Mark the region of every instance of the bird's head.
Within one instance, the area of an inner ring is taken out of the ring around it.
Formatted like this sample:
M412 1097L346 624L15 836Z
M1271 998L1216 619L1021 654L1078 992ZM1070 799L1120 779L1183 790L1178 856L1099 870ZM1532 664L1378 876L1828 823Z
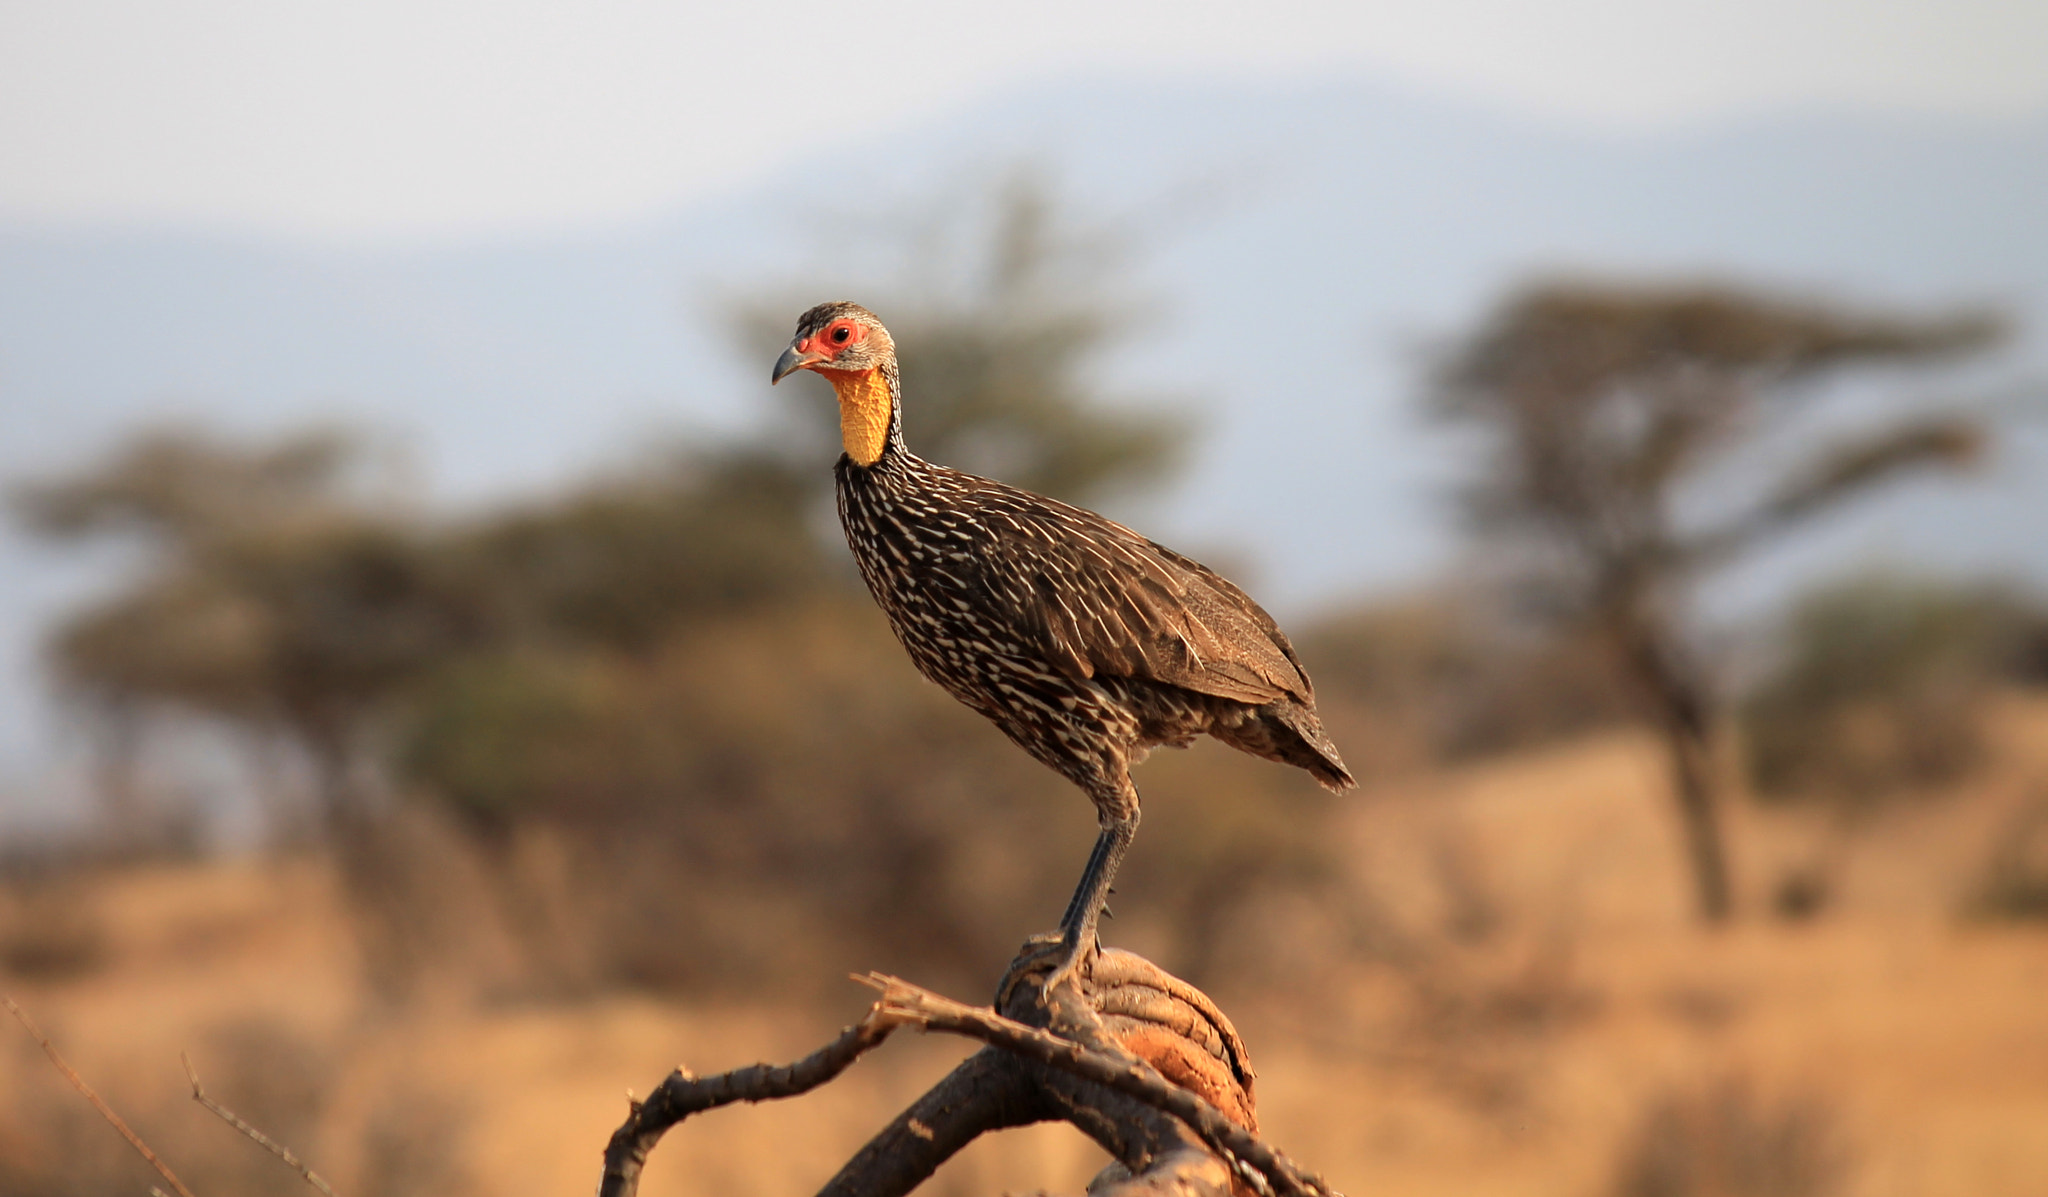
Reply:
M856 304L842 301L822 304L807 310L799 319L794 337L774 366L771 382L777 382L798 369L810 369L830 378L832 374L859 374L894 362L894 342L875 314Z
M840 406L844 448L850 460L867 467L879 460L888 442L896 412L896 365L893 341L875 314L850 302L833 302L816 306L800 316L795 335L774 366L771 382L778 382L796 370L812 370L832 383Z

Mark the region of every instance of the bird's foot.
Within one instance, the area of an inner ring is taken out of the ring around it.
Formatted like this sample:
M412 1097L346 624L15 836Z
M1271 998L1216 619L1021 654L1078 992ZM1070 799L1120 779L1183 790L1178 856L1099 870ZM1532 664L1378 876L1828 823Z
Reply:
M1092 931L1085 936L1063 936L1059 944L1060 956L1052 971L1044 978L1039 987L1042 1001L1062 984L1072 983L1078 989L1086 969L1092 962L1099 949L1098 938Z
M1071 983L1078 989L1099 949L1097 938L1092 932L1083 937L1064 932L1050 932L1031 936L999 983L995 1005L998 1010L1006 1007L1020 986L1029 985L1037 991L1041 1004L1059 985Z

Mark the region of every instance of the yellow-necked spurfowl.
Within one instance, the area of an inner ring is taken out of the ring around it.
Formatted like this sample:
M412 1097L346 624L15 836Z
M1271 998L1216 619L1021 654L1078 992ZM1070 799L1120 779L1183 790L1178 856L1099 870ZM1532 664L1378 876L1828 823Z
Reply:
M892 339L874 313L840 301L815 307L801 315L794 338L773 367L774 382L804 368L829 379L838 396L845 453L835 468L839 513L860 573L918 670L1086 792L1097 808L1101 833L1060 926L1063 956L1046 989L1073 972L1096 948L1097 924L1113 878L1139 824L1140 802L1128 770L1156 745L1185 746L1203 732L1255 756L1303 768L1332 791L1355 784L1315 711L1312 685L1287 638L1268 614L1235 585L1207 568L1093 512L924 460L907 449L901 433L901 383Z

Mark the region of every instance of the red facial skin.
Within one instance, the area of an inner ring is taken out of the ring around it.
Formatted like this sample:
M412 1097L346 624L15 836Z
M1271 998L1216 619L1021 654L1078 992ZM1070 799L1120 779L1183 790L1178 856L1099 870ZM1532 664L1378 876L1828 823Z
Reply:
M832 361L847 348L863 341L866 335L865 327L853 321L842 319L833 322L812 336L798 342L795 347L799 353L809 354L814 352L823 356L825 360L805 367L816 370L829 369ZM849 334L843 342L835 340L838 331L844 329Z

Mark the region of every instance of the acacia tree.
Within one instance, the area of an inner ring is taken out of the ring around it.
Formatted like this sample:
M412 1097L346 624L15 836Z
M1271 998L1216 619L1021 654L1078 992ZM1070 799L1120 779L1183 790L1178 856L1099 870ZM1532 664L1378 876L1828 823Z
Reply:
M66 621L51 638L51 661L63 684L119 729L149 710L173 709L205 716L241 733L262 754L273 740L293 743L311 764L325 821L334 826L357 819L367 795L362 779L372 752L365 733L387 700L463 640L461 610L444 591L453 577L436 568L423 540L366 483L365 446L342 434L317 430L265 445L242 445L186 431L152 430L82 471L24 488L15 495L16 511L32 531L55 542L125 539L146 561L132 587Z
M1681 507L1708 468L1804 406L1823 381L1860 368L1925 366L1983 350L2002 337L2002 323L1980 312L1922 317L1876 315L1718 286L1632 286L1556 283L1534 286L1510 297L1436 363L1428 398L1437 413L1483 430L1487 448L1463 494L1472 529L1508 566L1515 585L1547 623L1593 630L1633 680L1665 741L1700 913L1708 922L1726 919L1732 905L1714 755L1718 719L1712 681L1687 636L1690 591L1702 575L1916 468L1966 465L1980 450L1987 431L1972 419L1940 414L1918 414L1812 451L1732 514L1712 519L1683 518Z

